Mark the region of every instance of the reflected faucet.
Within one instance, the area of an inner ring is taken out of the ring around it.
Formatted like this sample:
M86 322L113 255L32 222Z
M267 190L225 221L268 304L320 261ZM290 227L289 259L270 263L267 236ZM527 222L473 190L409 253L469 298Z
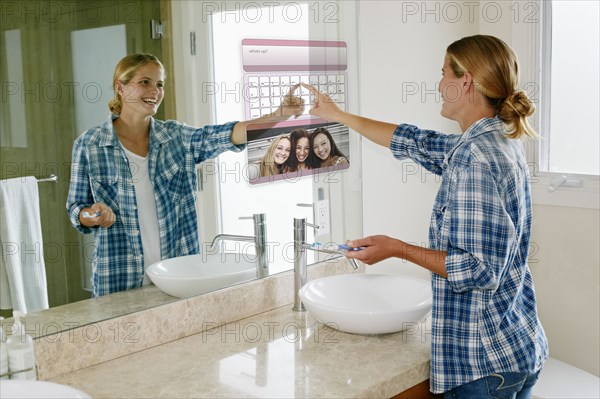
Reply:
M250 236L226 234L220 234L215 236L211 244L211 248L213 248L217 242L226 240L237 241L254 242L256 250L257 264L257 277L260 278L265 277L269 275L269 264L267 246L266 221L266 216L263 212L262 214L255 214L251 217L241 217L238 219L242 220L253 219L254 223L254 236Z
M307 281L307 269L306 250L312 250L318 252L346 256L341 250L331 250L318 248L306 243L306 226L310 226L318 230L319 226L309 223L307 223L305 218L294 218L294 303L293 310L300 312L305 311L305 308L300 299L299 295L299 291ZM354 259L348 259L354 270L360 268Z

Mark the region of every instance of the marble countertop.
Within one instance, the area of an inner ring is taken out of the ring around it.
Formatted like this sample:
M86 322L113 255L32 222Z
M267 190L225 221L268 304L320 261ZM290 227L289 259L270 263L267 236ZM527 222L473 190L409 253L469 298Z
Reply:
M27 333L35 339L59 331L67 331L75 327L92 324L159 306L178 301L179 299L164 293L154 285L146 285L142 287L84 300L29 313L22 319L26 326ZM14 321L11 317L2 321L3 331L12 331L6 326L12 326Z
M399 333L375 336L346 334L318 323L309 313L292 312L290 304L276 309L234 322L218 326L207 331L50 379L50 381L69 385L84 391L95 398L188 398L211 397L232 398L236 397L277 398L346 398L391 397L429 378L430 343L428 325L424 323Z

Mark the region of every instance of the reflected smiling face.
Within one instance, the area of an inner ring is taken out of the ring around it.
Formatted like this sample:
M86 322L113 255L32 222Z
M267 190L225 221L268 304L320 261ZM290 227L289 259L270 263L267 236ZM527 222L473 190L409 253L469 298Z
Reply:
M123 106L123 111L129 111L138 112L146 116L151 116L156 113L161 103L164 96L164 71L161 67L154 63L149 63L139 68L130 81L126 84L118 82L118 89L121 96Z
M322 160L326 160L330 156L331 150L331 145L327 136L322 133L318 133L314 140L313 150L316 156Z
M309 139L305 137L301 137L297 142L295 150L296 152L296 157L299 163L304 163L309 153Z
M289 139L285 138L281 138L278 143L273 154L273 160L276 164L280 165L284 163L289 157L291 150L291 143Z

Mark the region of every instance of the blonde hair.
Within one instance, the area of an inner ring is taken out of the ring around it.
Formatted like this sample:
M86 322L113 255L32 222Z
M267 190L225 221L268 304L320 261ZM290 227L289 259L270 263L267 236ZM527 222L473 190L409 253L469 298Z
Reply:
M289 141L291 147L291 138L287 135L281 135L275 137L267 150L265 155L259 163L259 176L263 177L266 176L271 176L282 173L282 169L283 165L277 165L273 159L275 150L277 146L282 139L285 139Z
M108 107L113 114L120 114L122 109L122 100L117 89L117 82L119 81L124 84L128 84L138 70L146 64L153 63L160 67L164 72L164 67L157 57L151 54L141 53L137 53L135 54L130 54L119 61L115 68L113 76L113 83L114 97L108 103Z
M536 108L523 90L519 90L518 61L514 52L505 42L495 37L486 35L475 35L458 40L448 46L446 54L451 68L456 76L460 78L467 72L471 74L477 90L485 96L490 106L495 110L497 115L506 125L509 138L515 139L524 137L537 138L538 135L528 122L527 117L532 115Z

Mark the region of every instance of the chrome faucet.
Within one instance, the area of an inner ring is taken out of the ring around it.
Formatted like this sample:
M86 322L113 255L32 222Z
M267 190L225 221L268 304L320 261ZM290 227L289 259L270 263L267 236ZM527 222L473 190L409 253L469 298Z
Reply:
M307 281L307 269L306 250L312 250L318 252L339 255L345 256L343 252L339 250L331 250L320 248L316 248L312 245L306 243L306 226L310 226L318 230L318 226L313 224L307 223L305 218L294 218L294 303L293 310L300 312L305 311L305 308L300 299L299 294L300 289ZM354 270L360 268L354 259L348 259Z
M266 227L266 216L263 212L262 214L255 214L251 217L241 217L238 219L242 220L253 219L254 223L254 236L250 236L226 234L220 234L215 236L211 244L211 248L213 248L217 242L226 240L237 241L254 242L255 246L257 261L257 277L259 278L264 277L269 275L269 264Z

